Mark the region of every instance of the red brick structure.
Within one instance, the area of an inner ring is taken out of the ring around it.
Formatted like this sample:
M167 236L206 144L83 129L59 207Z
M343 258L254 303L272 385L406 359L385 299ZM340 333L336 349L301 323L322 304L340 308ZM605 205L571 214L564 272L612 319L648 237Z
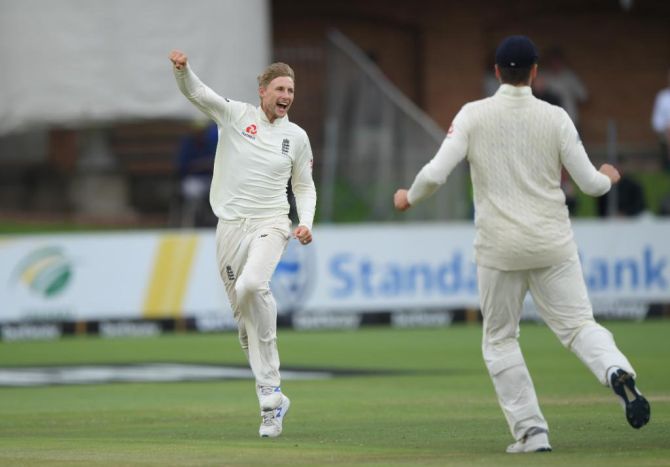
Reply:
M581 109L582 130L585 143L596 157L605 150L607 119L615 119L619 130L619 146L622 153L630 155L654 153L657 149L657 139L650 127L650 115L656 91L667 85L667 71L670 64L670 2L663 0L633 0L628 12L622 7L627 1L605 0L560 0L548 2L533 0L494 1L490 0L451 1L345 0L324 2L311 0L272 0L273 37L276 57L294 65L297 73L297 99L291 117L310 131L316 152L320 152L325 66L324 52L325 35L330 28L337 28L355 42L375 60L389 79L445 129L463 102L481 97L484 67L500 39L507 35L522 33L532 37L540 49L555 45L562 48L571 66L583 80L590 93L590 99Z

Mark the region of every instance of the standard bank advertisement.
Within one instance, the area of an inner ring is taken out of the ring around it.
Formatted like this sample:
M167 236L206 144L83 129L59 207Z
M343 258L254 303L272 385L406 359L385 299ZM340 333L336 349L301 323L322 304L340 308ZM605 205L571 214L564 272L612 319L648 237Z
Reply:
M216 264L214 232L209 230L16 236L0 236L0 323L40 321L82 321L124 319L196 318L205 326L235 325ZM373 311L441 310L478 307L476 268L473 259L474 226L464 223L433 223L429 224L373 224L314 227L314 243L304 247L292 239L270 283L281 313L334 316ZM638 220L578 221L573 223L586 281L596 314L621 309L623 317L642 317L649 303L670 303L670 221L650 218ZM528 309L532 311L532 301L528 300Z

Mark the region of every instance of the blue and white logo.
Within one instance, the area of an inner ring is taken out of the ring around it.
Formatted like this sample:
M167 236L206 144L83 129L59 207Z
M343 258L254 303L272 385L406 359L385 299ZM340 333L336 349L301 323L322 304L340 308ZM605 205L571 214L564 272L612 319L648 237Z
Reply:
M315 280L315 269L314 247L310 245L303 246L296 241L289 241L287 248L274 273L271 283L271 290L277 302L278 312L282 314L293 312L299 309L312 291Z

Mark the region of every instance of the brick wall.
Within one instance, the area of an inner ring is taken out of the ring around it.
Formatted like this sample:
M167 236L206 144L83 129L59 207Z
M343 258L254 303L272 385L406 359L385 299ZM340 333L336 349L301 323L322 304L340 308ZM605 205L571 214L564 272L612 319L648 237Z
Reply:
M392 82L396 85L445 129L463 103L481 97L485 63L500 40L508 34L524 33L532 37L540 49L555 45L562 48L571 66L583 80L590 93L590 99L581 109L583 139L588 148L597 153L606 145L606 129L609 118L617 121L621 149L630 152L654 152L658 142L649 124L654 95L667 84L667 71L670 66L670 2L662 0L636 0L630 12L623 11L618 0L568 0L545 2L532 0L492 1L486 0L417 2L385 0L319 2L307 0L273 0L273 43L277 51L306 47L315 51L322 50L327 29L337 28L355 42L373 58ZM325 60L312 62L309 80L301 81L301 64L297 66L297 99L291 117L316 136L316 144L321 140L319 113L323 107Z

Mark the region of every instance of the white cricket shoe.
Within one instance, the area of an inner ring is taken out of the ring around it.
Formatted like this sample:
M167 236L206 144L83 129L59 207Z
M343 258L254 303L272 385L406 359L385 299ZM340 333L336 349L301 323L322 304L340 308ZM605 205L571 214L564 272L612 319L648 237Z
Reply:
M282 394L282 400L279 406L275 409L269 410L265 410L261 412L262 421L259 430L259 435L263 438L268 437L272 438L277 437L282 433L284 418L290 407L290 399Z
M256 388L260 406L262 411L266 411L276 409L282 403L282 399L283 395L279 386L265 386L257 385Z
M541 428L530 428L523 438L515 443L508 446L506 450L507 453L520 453L543 452L553 451L549 443L547 431Z

